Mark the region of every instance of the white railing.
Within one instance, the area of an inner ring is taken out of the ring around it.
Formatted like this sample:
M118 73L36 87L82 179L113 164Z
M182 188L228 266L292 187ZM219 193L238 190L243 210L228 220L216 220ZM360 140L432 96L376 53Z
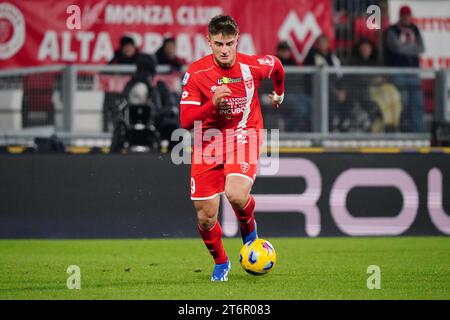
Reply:
M335 141L355 141L359 143L385 141L393 144L392 140L415 140L424 145L430 138L430 124L434 121L450 121L449 94L449 81L450 71L408 68L364 67L317 68L313 67L286 67L286 95L291 95L291 100L287 99L281 111L277 114L272 111L267 111L264 99L261 99L266 124L271 128L279 128L281 132L280 136L286 145L318 145L325 141L332 146ZM104 115L103 106L106 92L104 80L109 79L113 88L116 80L116 93L136 70L135 66L113 65L55 65L49 66L0 71L0 143L6 143L15 137L25 139L30 138L37 134L32 128L34 119L24 120L31 115L44 118L39 125L65 138L80 136L86 138L99 139L104 142L111 133L105 132L102 123ZM364 100L359 97L365 94L357 90L362 84L370 87L372 79L381 76L387 82L396 86L393 78L399 75L415 76L432 84L432 88L425 92L427 107L432 103L433 113L424 113L425 131L419 132L398 127L390 131L382 129L375 132L373 128L362 129L355 125L347 131L336 130L333 126L333 114L341 112L344 118L358 117L358 113L368 112ZM348 112L337 109L336 105L343 104L338 101L337 87L344 84L347 98L356 99L360 109L355 116L354 101L349 102L350 108ZM32 110L33 105L39 106L40 99L46 98L51 105L44 111L52 114L39 114L39 110ZM295 129L296 119L307 123L307 129ZM158 66L158 74L166 73L171 70L166 66ZM270 82L262 86L261 95L270 91ZM299 109L306 110L306 115L298 112ZM289 122L294 123L294 129L289 128ZM39 83L42 79L48 83Z

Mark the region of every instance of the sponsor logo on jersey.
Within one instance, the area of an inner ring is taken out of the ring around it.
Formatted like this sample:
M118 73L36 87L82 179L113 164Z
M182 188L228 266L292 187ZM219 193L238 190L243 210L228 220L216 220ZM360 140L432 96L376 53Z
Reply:
M250 166L248 162L243 162L240 164L241 170L244 174L245 173L249 170Z
M229 116L235 116L241 114L245 111L247 98L245 97L228 97L223 99L222 103L218 106L218 112L220 115ZM227 119L229 119L228 116Z
M263 65L274 66L274 62L271 58L267 57L263 57L265 58L261 58L257 59L258 63L261 65Z
M218 79L218 83L219 85L226 84L237 83L242 81L242 78L233 78L221 77L223 78Z
M190 75L188 72L186 72L182 80L182 84L183 86L187 84L188 79Z
M189 94L188 91L183 91L182 95L182 99L183 99L187 98Z
M216 92L214 91L218 88L216 87L218 86L214 85L212 87L211 85L210 91L212 92Z

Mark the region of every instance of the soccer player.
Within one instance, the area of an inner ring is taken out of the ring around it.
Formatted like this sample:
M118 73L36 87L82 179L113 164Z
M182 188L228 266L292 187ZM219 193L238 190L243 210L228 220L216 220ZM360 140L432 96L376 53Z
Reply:
M263 122L257 89L264 78L271 78L275 90L269 96L274 107L278 108L284 98L284 70L279 58L270 55L254 56L237 53L237 45L239 38L239 28L231 16L218 15L212 18L208 26L208 41L213 53L196 61L189 67L183 78L183 90L180 103L180 115L182 128L194 130L194 149L191 167L191 198L197 213L198 227L201 237L216 263L211 277L211 281L227 281L231 265L222 243L222 231L218 219L220 199L219 195L224 193L239 220L242 239L244 243L258 238L254 217L255 201L250 192L256 176L256 166L263 140L262 136ZM223 133L224 138L204 138L209 128ZM206 161L212 157L216 160L222 157L222 161ZM223 151L217 148L223 146Z

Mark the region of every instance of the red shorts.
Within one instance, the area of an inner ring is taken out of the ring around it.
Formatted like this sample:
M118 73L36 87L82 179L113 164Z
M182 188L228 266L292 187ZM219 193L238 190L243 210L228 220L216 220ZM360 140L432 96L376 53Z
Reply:
M191 167L191 200L206 200L211 199L220 194L224 193L226 178L228 176L240 176L247 179L253 183L256 177L257 164L260 154L260 142L251 144L247 143L238 151L236 147L233 153L224 154L222 161L215 161L213 164L210 158L209 164L205 159L200 163L194 162L194 151Z

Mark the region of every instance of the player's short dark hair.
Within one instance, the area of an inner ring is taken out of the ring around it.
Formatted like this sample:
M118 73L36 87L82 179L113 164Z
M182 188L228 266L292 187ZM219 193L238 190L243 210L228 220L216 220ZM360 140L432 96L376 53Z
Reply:
M231 16L219 15L215 15L210 21L208 25L208 31L210 35L215 35L219 34L228 35L235 35L239 33L239 28L237 24Z

